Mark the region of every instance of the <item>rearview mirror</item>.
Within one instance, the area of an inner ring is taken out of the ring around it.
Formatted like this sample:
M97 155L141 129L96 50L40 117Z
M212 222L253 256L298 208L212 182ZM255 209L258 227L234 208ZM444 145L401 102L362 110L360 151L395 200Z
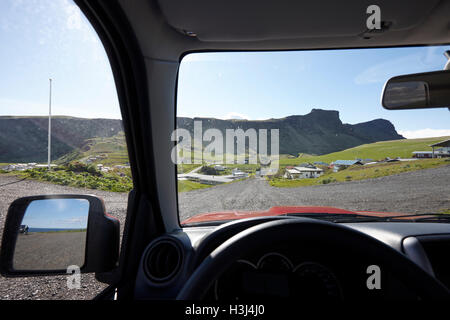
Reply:
M15 276L65 274L69 268L79 267L81 272L95 272L102 273L111 271L117 264L119 249L119 221L105 214L103 201L95 196L83 195L53 195L49 196L38 196L21 198L14 201L9 208L2 239L0 271L3 276Z
M382 103L383 107L390 110L405 109L435 108L450 107L450 70L439 71L398 76L389 79L385 85L382 97Z

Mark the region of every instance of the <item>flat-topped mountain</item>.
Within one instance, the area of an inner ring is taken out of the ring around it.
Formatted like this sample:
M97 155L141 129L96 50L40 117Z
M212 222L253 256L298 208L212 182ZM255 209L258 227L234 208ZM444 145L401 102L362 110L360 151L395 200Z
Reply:
M181 117L177 118L177 127L188 129L193 137L194 123L195 120L201 120L202 124L203 132L210 128L215 128L220 130L225 138L225 129L241 129L246 130L250 128L259 129L279 129L280 154L289 154L296 155L300 153L315 154L320 155L342 150L367 143L390 140L403 139L404 137L399 135L390 121L383 119L378 119L353 125L349 124L343 124L339 117L339 112L332 110L312 109L311 113L304 115L294 115L279 119L257 120L246 120L236 119L224 120L212 118L191 118Z

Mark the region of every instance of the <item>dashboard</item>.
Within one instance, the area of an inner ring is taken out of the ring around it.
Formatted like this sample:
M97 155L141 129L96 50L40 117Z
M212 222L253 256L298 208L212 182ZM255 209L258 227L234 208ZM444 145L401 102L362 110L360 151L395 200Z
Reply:
M343 298L342 288L338 279L333 271L319 262L313 261L304 261L295 265L289 258L282 254L277 252L269 252L260 257L256 263L246 260L239 260L216 281L213 288L214 294L213 298L217 301L235 301L244 300L257 297L258 298L282 299L289 298L298 298L302 299L306 298L339 300ZM212 298L210 291L208 299Z
M390 272L392 266L377 260L362 258L350 250L344 250L333 244L333 238L326 241L310 243L276 243L261 248L235 261L221 274L217 278L207 291L203 299L207 301L233 301L255 299L297 299L306 300L310 299L333 300L374 298L389 299L417 299L409 289L408 284L400 281ZM182 288L204 259L221 244L250 226L267 221L262 219L251 222L234 222L219 226L197 227L187 227L165 235L151 242L144 252L138 272L135 288L135 299L175 299ZM443 285L450 289L450 264L447 258L450 248L450 224L440 223L378 222L346 223L345 226L354 229L379 240L407 257ZM382 281L380 290L368 290L371 266L380 267Z

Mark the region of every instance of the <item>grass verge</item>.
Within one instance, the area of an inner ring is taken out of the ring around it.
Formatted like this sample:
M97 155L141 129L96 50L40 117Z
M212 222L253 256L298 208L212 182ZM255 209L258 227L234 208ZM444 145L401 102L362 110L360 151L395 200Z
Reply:
M184 192L201 189L210 188L208 187L213 187L213 185L208 185L195 182L187 180L178 180L178 192Z
M14 172L15 175L22 177L40 181L45 181L60 185L82 188L94 189L115 192L129 192L133 187L131 176L119 171L114 171L107 173L103 173L96 171L93 167L89 167L88 171L74 171L68 167L59 167L49 171L45 168L31 169L20 172Z
M269 180L269 185L277 187L295 187L319 185L337 182L343 182L370 179L393 175L401 173L433 168L450 165L450 158L445 159L428 159L404 162L393 162L369 165L362 166L360 165L355 165L338 172L329 172L317 178L311 179L288 180L280 177L274 178Z

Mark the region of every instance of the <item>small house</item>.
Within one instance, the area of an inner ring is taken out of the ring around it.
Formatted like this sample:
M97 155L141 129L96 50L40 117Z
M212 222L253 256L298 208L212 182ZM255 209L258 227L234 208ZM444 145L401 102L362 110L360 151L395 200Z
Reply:
M415 158L423 159L424 158L432 158L433 156L433 152L431 151L416 151L412 152L412 157Z
M363 164L361 160L357 159L358 160L337 160L333 162L332 163L331 165L333 169L333 172L337 172L340 170L342 170L348 168L349 166L356 165L361 165Z
M450 157L450 139L448 139L432 145L429 146L432 147L432 157L435 158ZM436 147L440 147L439 149L435 149Z
M316 178L322 175L323 174L323 170L319 168L315 167L303 167L297 166L299 167L287 168L285 170L284 178L289 179L297 179L312 178Z
M248 177L248 173L240 171L238 168L236 168L232 170L232 176L235 178L243 178Z

